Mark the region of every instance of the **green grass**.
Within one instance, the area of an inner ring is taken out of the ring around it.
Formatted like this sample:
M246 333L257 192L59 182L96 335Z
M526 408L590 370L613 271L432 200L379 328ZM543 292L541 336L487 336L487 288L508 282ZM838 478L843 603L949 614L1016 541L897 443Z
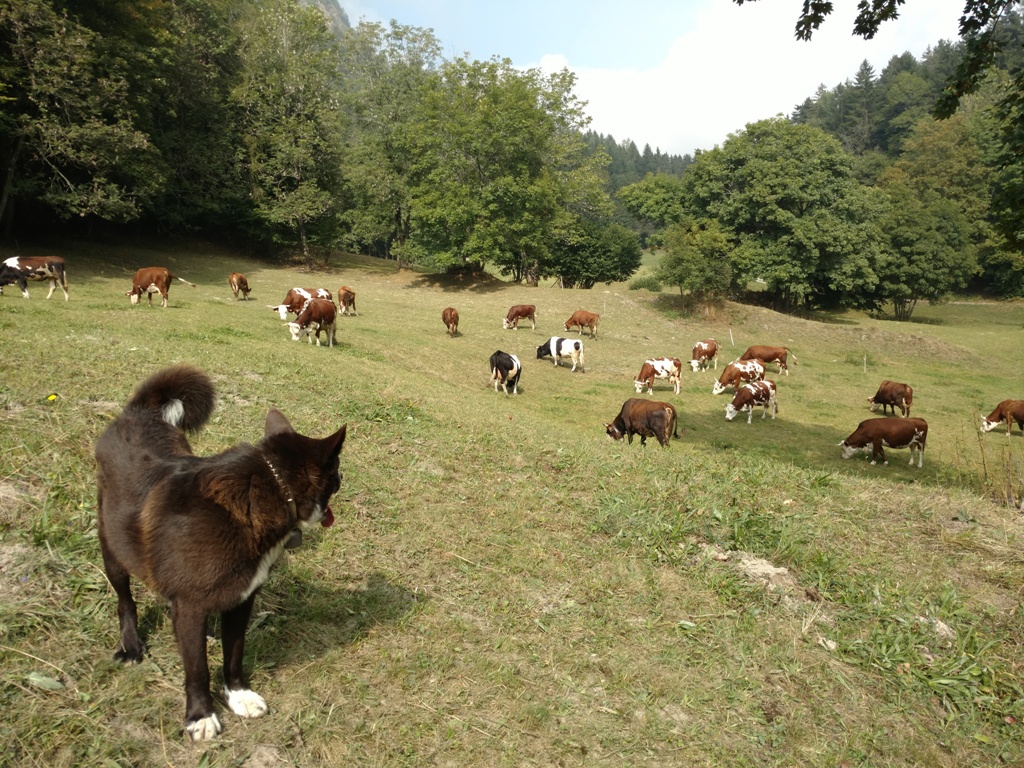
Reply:
M395 271L395 264L351 256L314 275L198 244L156 246L65 245L72 301L49 300L37 283L28 302L8 287L0 308L0 708L0 765L142 765L708 765L892 766L1017 764L1023 761L1021 513L1005 502L1022 494L1022 438L977 434L978 419L1006 397L1024 397L1017 350L1024 348L1024 303L985 303L919 307L915 323L901 324L850 313L806 320L730 303L708 316L688 317L669 291L657 296L618 285L577 292ZM102 571L94 523L93 443L139 381L158 367L181 360L205 368L218 385L219 406L193 448L205 455L260 436L268 407L280 407L300 431L320 436L348 423L336 524L281 561L257 601L245 665L272 710L253 722L222 712L225 732L217 742L195 746L184 743L182 674L165 605L141 586L137 589L150 655L134 668L115 664L116 602ZM725 422L727 395L711 396L714 373L685 374L678 398L664 384L654 395L679 406L683 437L665 450L609 441L601 424L615 417L645 356L688 357L693 341L711 336L724 345L723 364L754 342L787 344L799 362L779 382L779 419ZM884 377L914 385L914 412L931 424L923 469L910 468L906 451L891 451L889 467L840 459L837 444L870 414L866 401ZM291 286L355 287L360 316L339 318L336 348L293 343L271 309ZM577 307L602 313L598 340L585 339L586 374L536 359L535 351ZM169 308L131 307L124 295L135 267L163 264L200 287L172 286ZM497 348L518 354L524 365L520 396L506 398L487 386L487 357ZM539 329L500 330L509 304L536 303ZM226 278L235 269L248 274L253 300L234 302ZM449 339L439 315L448 304L460 309L460 336Z

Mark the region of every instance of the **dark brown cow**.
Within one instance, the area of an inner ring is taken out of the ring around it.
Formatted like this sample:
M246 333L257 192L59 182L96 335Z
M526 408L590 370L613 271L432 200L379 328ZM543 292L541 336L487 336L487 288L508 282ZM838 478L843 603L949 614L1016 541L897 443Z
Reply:
M653 384L655 379L665 378L673 388L675 394L679 394L680 386L681 360L674 358L661 357L648 359L643 363L640 372L634 381L634 385L637 393L641 393L644 387L647 387L648 394L653 394Z
M596 338L596 332L598 323L600 319L600 315L582 310L576 310L568 320L564 324L565 331L570 331L572 327L578 327L580 337L584 327L590 328L592 338Z
M655 437L663 447L668 447L671 437L679 438L677 427L677 413L674 407L668 403L636 398L631 398L624 403L618 415L611 424L605 424L606 432L612 439L620 440L624 435L631 445L634 434L641 436L641 445L646 446L646 437Z
M341 286L338 290L338 303L340 307L340 314L345 315L357 315L355 303L356 295L355 291L349 287L345 286Z
M724 392L726 388L732 386L735 393L743 382L759 381L764 378L766 367L763 361L757 360L737 361L729 362L713 388L712 393L716 395Z
M842 448L842 458L849 459L859 451L871 451L873 466L879 458L887 466L883 447L898 448L910 447L910 464L914 465L914 451L917 450L919 469L923 464L923 456L927 438L928 426L924 419L897 417L893 418L879 417L862 421L854 432L845 440L839 444Z
M328 347L333 347L337 310L333 301L328 299L312 298L297 316L296 320L287 324L293 341L298 341L302 334L307 335L308 341L312 345L314 333L316 337L316 345L321 347L320 336L321 331L326 332Z
M311 298L319 298L333 300L329 290L321 288L304 288L296 287L289 290L281 304L269 307L273 310L278 312L281 320L286 320L288 313L299 314Z
M520 319L529 319L534 330L536 326L535 318L536 314L536 307L533 305L514 305L509 310L507 316L503 320L503 329L513 329L518 330L518 323Z
M48 300L59 285L62 289L67 302L69 297L66 276L65 263L63 257L53 256L21 257L16 256L5 259L0 265L0 295L3 295L3 286L12 283L17 284L25 299L30 297L27 288L27 281L49 281L50 287L47 297Z
M148 267L137 270L133 279L133 289L127 293L133 305L140 303L142 294L148 295L149 302L151 306L153 293L158 293L162 296L161 306L166 308L168 304L168 297L169 289L172 280L178 280L192 287L197 285L174 275L165 267Z
M892 415L895 415L895 409L899 407L903 416L909 416L913 397L913 390L909 385L887 380L883 380L874 396L867 398L871 411L875 412L880 405L885 415L887 406L891 409Z
M784 373L788 375L787 359L789 354L789 348L780 346L766 346L756 345L748 348L739 359L740 361L757 360L767 363L778 362L780 367L780 373Z
M714 339L705 339L696 343L693 348L690 364L693 372L697 372L701 370L706 370L709 362L713 362L717 371L717 357L720 347Z
M248 284L246 276L243 273L235 272L229 276L228 283L237 301L240 292L243 296L243 300L248 300L249 294L251 290Z
M983 432L993 431L1004 420L1007 424L1006 435L1009 437L1013 422L1016 421L1020 430L1024 433L1024 400L1017 400L1009 399L1001 402L987 418L983 418L981 428Z
M748 424L752 423L753 410L755 406L763 406L762 420L771 412L772 420L776 418L778 412L776 384L771 379L754 382L748 382L736 390L733 401L726 406L726 419L732 421L738 413L748 411Z
M446 307L442 313L442 320L445 325L450 336L454 337L458 335L458 331L459 315L457 310L452 307Z

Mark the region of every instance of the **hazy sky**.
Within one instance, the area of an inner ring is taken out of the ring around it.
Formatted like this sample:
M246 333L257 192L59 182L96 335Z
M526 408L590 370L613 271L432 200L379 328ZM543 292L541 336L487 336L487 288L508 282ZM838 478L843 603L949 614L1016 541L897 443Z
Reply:
M891 57L908 51L917 57L941 39L955 40L965 0L908 0L898 20L886 22L874 40L866 41L851 34L857 0L834 0L835 9L810 43L796 41L792 35L802 0L761 0L738 6L731 0L634 0L630 2L559 0L338 0L354 26L361 20L385 22L395 18L400 24L433 29L448 58L468 53L472 59L487 59L495 55L511 59L516 66L556 70L567 67L577 74L576 96L587 102L593 130L678 155L713 147L749 123L778 114L787 115L822 84L830 88L853 76L866 58L879 74Z

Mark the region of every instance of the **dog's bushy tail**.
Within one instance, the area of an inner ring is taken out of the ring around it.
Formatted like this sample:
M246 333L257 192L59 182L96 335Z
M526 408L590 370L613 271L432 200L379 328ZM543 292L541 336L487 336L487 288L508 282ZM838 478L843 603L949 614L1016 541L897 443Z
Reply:
M206 374L191 366L180 365L162 370L152 375L139 386L127 403L126 409L139 409L152 411L165 421L185 431L196 431L206 423L214 407L215 393L212 382Z

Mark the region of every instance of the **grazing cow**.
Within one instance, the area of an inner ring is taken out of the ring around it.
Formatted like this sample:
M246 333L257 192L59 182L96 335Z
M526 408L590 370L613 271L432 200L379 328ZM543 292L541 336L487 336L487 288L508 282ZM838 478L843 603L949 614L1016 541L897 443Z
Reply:
M739 361L758 360L764 363L778 362L780 367L780 373L785 373L788 377L788 372L787 360L789 353L788 347L772 346L751 346L739 357ZM795 356L794 363L796 363Z
M69 298L66 276L64 258L56 256L20 257L16 256L5 259L0 266L0 295L3 295L3 285L17 284L25 299L30 297L27 288L27 281L49 281L50 285L47 300L51 297L58 285L62 288L66 302Z
M517 385L521 374L521 365L519 359L514 355L498 350L490 356L491 383L493 382L496 393L500 385L508 397L508 387L510 383L513 389L512 394L518 395Z
M243 300L248 300L249 294L251 290L248 284L246 276L243 273L235 272L229 276L228 283L237 301L240 292L243 296Z
M442 313L442 320L445 325L450 336L455 337L458 333L459 313L454 307L446 307Z
M679 438L677 427L677 413L674 407L668 403L635 398L631 398L624 403L618 415L611 424L605 424L606 434L615 440L620 440L625 435L630 445L635 434L640 435L642 446L646 446L646 437L655 437L663 447L668 447L671 437Z
M1024 432L1024 400L1017 400L1009 399L1001 402L991 414L982 420L981 431L986 432L992 431L1004 420L1007 424L1006 435L1009 437L1013 422L1016 421L1021 431Z
M643 364L640 372L634 381L634 385L637 393L641 393L645 385L649 394L653 394L653 384L655 379L667 379L674 389L674 393L678 395L680 391L680 383L681 363L679 359L663 357L647 359Z
M773 421L778 413L776 384L770 380L759 381L746 383L737 390L731 403L726 406L726 419L730 421L734 419L737 414L745 411L748 412L748 424L752 423L753 406L764 406L762 420L768 415L770 409Z
M710 362L714 362L714 367L717 371L717 357L720 347L718 343L713 339L705 339L696 343L693 348L690 364L693 372L697 372L701 370L706 370Z
M536 314L536 307L533 305L514 305L509 310L507 316L503 320L503 329L513 329L518 330L518 323L520 319L529 319L534 330L536 326L535 318Z
M875 465L879 458L887 465L883 447L898 448L910 447L910 464L914 465L914 451L917 450L919 469L923 464L923 455L927 438L928 426L925 420L918 418L890 418L880 417L862 421L854 432L845 440L839 444L842 448L842 459L849 459L858 451L871 451L872 459L871 464Z
M356 310L355 301L356 295L354 290L346 286L341 286L338 290L338 303L340 307L340 314L355 315L359 314Z
M296 320L287 324L293 341L298 341L302 334L306 335L311 345L313 341L313 336L315 333L317 346L321 346L320 337L320 331L326 332L328 347L333 347L337 312L334 302L328 299L316 298L310 300L297 316Z
M732 386L735 393L739 387L743 382L761 381L764 377L766 368L764 363L759 360L737 361L729 363L713 387L712 394L721 394L728 387Z
M281 304L269 307L273 310L278 312L281 320L286 320L289 313L298 315L306 305L311 298L319 298L333 300L329 290L321 288L311 289L295 287L289 290Z
M600 319L600 315L582 310L576 310L568 320L564 324L564 328L566 332L570 331L572 327L578 327L580 337L584 327L588 327L591 331L591 337L596 339L596 332L598 323Z
M585 373L583 347L582 341L553 336L546 342L537 348L537 358L542 359L549 356L553 358L555 367L559 365L560 358L564 356L570 357L572 361L572 373L579 364L581 371Z
M895 415L895 408L899 407L903 416L909 416L912 404L913 390L909 385L887 380L883 380L874 396L867 398L872 412L876 411L880 405L885 416L887 406L891 409L892 415Z
M140 304L142 294L148 295L149 302L151 306L153 293L159 293L162 298L161 307L166 308L168 304L168 294L172 280L177 280L196 288L195 284L174 275L166 267L148 267L137 270L133 279L133 289L125 294L130 297L132 305Z

